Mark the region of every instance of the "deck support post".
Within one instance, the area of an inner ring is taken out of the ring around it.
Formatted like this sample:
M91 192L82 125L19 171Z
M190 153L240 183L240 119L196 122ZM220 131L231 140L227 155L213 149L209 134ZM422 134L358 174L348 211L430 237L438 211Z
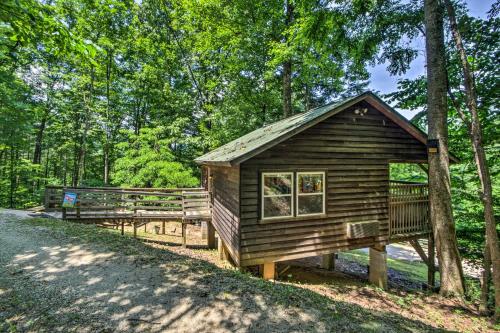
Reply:
M328 254L322 255L322 260L321 265L320 267L327 270L334 270L335 268L335 255L334 253L330 253Z
M427 265L428 271L428 279L427 284L430 289L433 289L435 285L435 272L437 271L435 263L435 250L433 234L431 233L428 237L428 248L427 255L417 239L409 241L419 255L423 262Z
M225 244L224 244L223 240L222 240L219 235L218 242L218 249L219 259L224 261L228 261L229 259L229 254Z
M164 236L166 232L165 225L165 221L162 221L162 225L161 229L162 227L161 232Z
M123 219L121 222L121 234L123 237L124 233L124 225L125 223Z
M388 276L387 261L387 254L385 246L378 245L369 248L369 281L376 286L383 289L387 289Z
M182 225L181 229L182 235L182 247L186 248L187 246L187 224L185 223L180 224Z
M216 248L215 237L215 229L212 223L213 222L207 221L207 245L209 249L214 249Z
M273 262L267 262L262 265L263 267L262 272L262 276L264 280L274 280L276 275L276 264Z
M137 238L137 227L136 222L132 222L133 226L133 237L136 238Z
M201 221L201 239L203 240L207 240L207 234L208 228L207 221Z
M147 233L147 223L145 223L144 226L144 233Z
M436 273L435 264L435 254L434 239L432 231L429 235L428 240L428 285L431 290L434 289L435 285L435 271Z

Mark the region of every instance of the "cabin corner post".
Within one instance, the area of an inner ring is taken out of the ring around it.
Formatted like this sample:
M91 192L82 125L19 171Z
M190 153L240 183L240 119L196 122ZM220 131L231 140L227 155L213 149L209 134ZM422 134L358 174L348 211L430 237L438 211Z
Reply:
M208 221L206 225L207 227L207 245L209 249L214 249L218 246L216 246L215 229L211 221Z
M385 245L377 245L369 248L369 281L376 286L383 289L387 289L388 281L387 255L387 254Z
M229 254L225 244L224 244L223 240L222 240L219 235L218 242L218 249L219 259L223 261L228 261L229 259Z

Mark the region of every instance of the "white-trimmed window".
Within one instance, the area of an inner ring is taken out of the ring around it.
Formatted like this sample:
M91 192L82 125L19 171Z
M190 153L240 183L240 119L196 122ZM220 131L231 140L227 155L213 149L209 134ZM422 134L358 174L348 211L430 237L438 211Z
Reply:
M297 212L297 216L304 216L321 214L325 214L325 172L319 171L317 172L297 172L296 175L297 180L296 181L297 187L296 192Z
M293 194L294 178L292 172L262 172L261 186L262 190L261 195L261 213L262 219L271 219L291 217L294 217L293 204Z

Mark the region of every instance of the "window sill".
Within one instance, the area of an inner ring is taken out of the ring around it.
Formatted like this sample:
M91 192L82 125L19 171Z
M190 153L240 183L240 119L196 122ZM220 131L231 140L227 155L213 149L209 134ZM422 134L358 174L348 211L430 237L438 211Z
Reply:
M263 224L278 223L287 222L302 221L309 220L324 219L328 217L328 215L326 214L316 214L312 215L303 216L287 217L280 218L264 219L259 219L259 224Z

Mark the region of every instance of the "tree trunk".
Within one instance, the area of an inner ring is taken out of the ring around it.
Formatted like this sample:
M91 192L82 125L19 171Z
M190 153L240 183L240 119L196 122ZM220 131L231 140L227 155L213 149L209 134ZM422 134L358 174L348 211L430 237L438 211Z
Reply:
M16 187L16 183L15 162L15 152L13 147L10 147L10 181L9 202L9 208L15 208L14 198L14 194Z
M429 140L437 140L439 144L438 153L429 153L429 194L431 223L434 231L436 247L440 265L440 280L441 284L440 293L446 296L460 296L464 294L465 288L460 256L458 250L451 203L451 190L449 168L447 117L447 83L443 26L443 12L438 0L424 0L426 39L427 73L427 85L429 136Z
M489 284L491 276L491 263L490 250L489 245L486 238L483 259L483 271L481 277L481 295L480 299L479 312L483 315L488 315L489 288Z
M74 152L73 172L72 175L72 187L77 187L80 180L80 175L81 159L81 155L79 146L81 147L81 142L78 147L75 143Z
M83 116L84 128L80 140L78 148L75 144L75 160L73 173L72 186L76 187L85 175L85 167L86 149L87 137L90 126L91 119L91 114L93 111L94 83L95 75L93 66L90 73L90 80L88 96L89 97L85 98L85 94L83 95L84 103L86 109Z
M68 154L64 153L64 158L63 175L63 186L67 186L67 172L68 166L67 155Z
M310 90L308 85L306 83L304 90L305 97L304 98L304 102L305 110L306 112L310 110L311 108L311 95Z
M45 178L48 178L49 172L49 164L50 152L50 148L48 148L46 154L45 168L44 175Z
M104 150L103 148L104 170L104 184L108 186L109 180L109 162L110 164L109 156L111 137L111 128L110 130L112 120L110 115L111 111L110 90L113 53L108 50L108 57L106 67L106 98L107 102L106 107L105 137Z
M109 147L107 143L104 148L104 184L107 185L108 185L109 181Z
M284 118L288 117L292 115L292 100L291 77L292 65L290 60L283 62L283 116Z
M46 97L45 110L43 114L42 119L39 126L36 134L35 143L35 147L33 157L33 164L40 164L42 155L43 138L46 125L50 115L52 107L52 92L56 83L54 80L49 85L46 90ZM49 74L52 67L49 63L48 68Z
M471 117L469 122L463 113L461 114L468 128L474 154L475 161L481 185L481 191L480 196L484 206L484 213L487 244L489 244L491 262L493 271L493 280L495 288L495 320L500 319L500 249L493 207L493 194L490 174L485 151L482 142L482 129L477 107L477 98L474 81L472 73L463 44L460 32L457 25L454 7L450 0L444 0L450 21L451 29L459 55L464 78L464 83L467 107Z
M283 63L283 118L289 117L292 113L292 89L291 85L292 77L292 62L291 58L287 58ZM285 29L287 29L291 24L293 20L293 13L294 9L293 4L291 4L289 0L285 0ZM288 43L287 37L285 37L285 43Z
M265 103L261 105L260 122L260 126L264 126L266 122L267 106Z
M49 112L45 112L43 117L38 127L35 139L35 147L32 162L33 160L33 164L40 164L41 162L42 148L43 137L47 119L48 113Z

